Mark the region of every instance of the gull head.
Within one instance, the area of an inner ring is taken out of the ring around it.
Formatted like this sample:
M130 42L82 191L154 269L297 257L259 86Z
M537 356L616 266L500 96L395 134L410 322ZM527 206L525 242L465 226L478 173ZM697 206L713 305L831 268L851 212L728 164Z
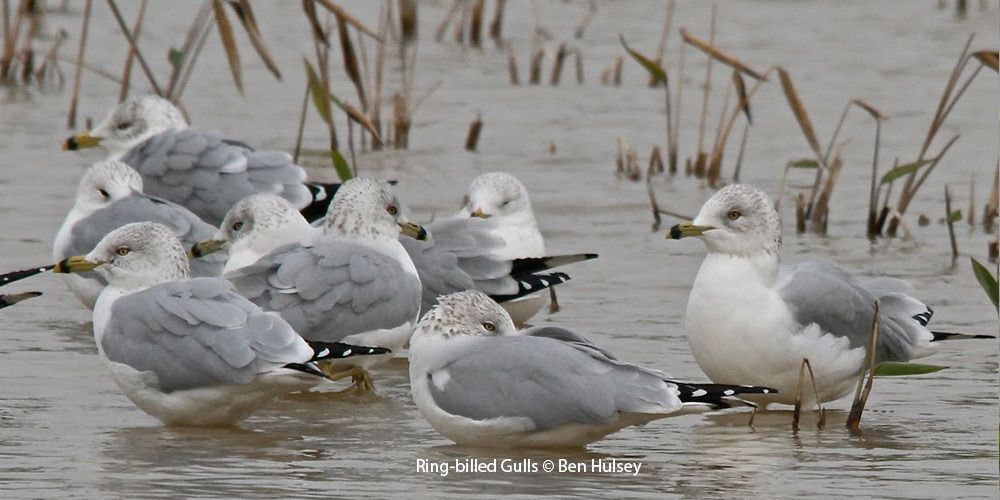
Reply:
M389 183L368 178L353 178L344 183L337 191L327 213L327 223L324 230L326 235L370 239L398 239L400 233L419 239L424 239L428 236L425 229L409 220L404 213L404 208L391 188Z
M516 336L517 332L509 314L497 303L482 291L469 290L438 297L438 304L419 321L414 332L414 340L435 338L444 339L461 336L491 337L496 336Z
M494 172L481 175L473 180L468 189L465 199L465 204L461 212L466 216L489 218L493 217L504 218L515 216L527 217L534 221L531 203L526 189L520 181L510 174L499 172Z
M63 148L72 150L102 145L108 152L110 158L119 158L136 146L156 135L172 129L182 129L188 126L181 112L169 100L153 95L145 95L128 99L114 107L108 114L105 119L90 131L74 135L65 141Z
M129 196L136 192L143 192L143 183L141 177L132 167L118 160L104 160L95 163L88 169L78 184L76 199L74 203L74 209L82 215L88 215L108 206L116 201Z
M780 218L767 195L760 189L744 184L735 184L722 188L704 204L696 218L692 221L673 226L667 236L672 239L679 239L687 237L698 237L703 241L710 252L737 255L749 255L761 252L776 253L781 246L781 229Z
M223 242L235 245L263 238L274 238L279 236L287 230L298 230L303 231L310 227L308 222L296 208L287 200L280 196L272 194L255 194L244 198L235 204L227 213L214 239ZM277 241L277 246L290 241Z
M129 291L139 291L165 282L187 279L189 274L188 257L181 243L168 227L158 223L140 222L125 225L106 235L89 254L70 257L56 264L55 273L70 273L95 271L107 280L110 285Z

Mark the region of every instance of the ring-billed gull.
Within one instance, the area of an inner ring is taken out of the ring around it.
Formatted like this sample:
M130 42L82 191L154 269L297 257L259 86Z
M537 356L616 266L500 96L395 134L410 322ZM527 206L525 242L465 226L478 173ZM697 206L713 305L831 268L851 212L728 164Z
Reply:
M709 378L718 383L766 384L779 390L778 394L753 399L766 403L794 404L802 359L807 358L816 377L820 402L841 398L855 388L871 333L876 299L880 302L879 327L876 361L905 361L930 355L936 350L934 334L926 328L933 311L911 295L913 287L899 279L883 278L860 281L832 261L812 259L793 266L780 265L781 227L779 216L765 192L747 185L730 185L720 190L706 202L693 222L672 226L668 238L699 237L708 250L691 290L685 317L687 335L696 360ZM803 391L803 401L815 401L812 391Z
M570 278L567 274L550 270L564 265L596 258L597 254L587 253L525 258L511 258L498 251L504 247L504 241L493 233L496 226L489 221L477 218L445 217L436 220L426 226L429 237L423 240L402 237L401 241L417 268L423 288L422 310L427 311L436 304L439 296L471 289L483 291L503 306L535 294L540 290L563 283Z
M386 183L366 178L354 178L345 183L337 193L329 209L324 231L305 243L292 243L279 247L250 265L225 273L238 291L265 310L277 312L303 337L310 340L339 341L383 346L397 351L406 345L420 310L421 286L416 270L399 240L401 229L414 237L425 237L424 229L402 217L398 203ZM369 359L350 364L362 388L370 388L370 382L363 368L378 361ZM244 225L234 226L219 231L251 229Z
M441 297L438 306L424 315L414 332L410 349L410 377L412 396L421 413L437 431L458 444L507 447L560 447L585 445L627 426L644 424L653 420L679 414L750 404L735 398L738 394L769 393L770 388L672 382L663 373L619 361L611 354L568 330L548 326L518 334L508 313L482 292L468 291Z
M493 226L482 219L447 217L435 221L426 227L428 238L419 239L401 235L399 240L413 261L422 285L422 311L427 311L435 304L438 296L470 289L483 290L499 302L511 300L566 281L570 277L564 273L547 271L559 266L596 258L596 254L575 254L510 260L492 255L493 250L503 245L503 241L489 233ZM213 239L198 244L199 253L208 253L227 246L229 255L224 272L229 272L252 264L282 245L291 244L306 244L323 231L313 226L284 199L275 195L259 194L242 199L230 210Z
M181 206L143 193L143 181L137 172L125 163L115 160L105 160L96 163L89 168L79 182L74 204L56 235L53 247L54 261L91 251L106 234L130 222L156 222L167 225L188 249L198 242L213 235L215 228L199 219L196 215ZM105 280L95 273L64 275L66 283L74 295L86 306L91 309L106 284ZM194 276L221 276L225 255L210 255L191 262L191 271Z
M461 217L474 217L488 220L494 227L490 230L491 234L501 239L504 244L493 252L495 256L508 259L546 256L546 250L544 240L538 226L527 190L523 184L514 176L503 172L491 172L479 176L471 182L466 192L463 206L457 215ZM549 303L550 298L548 293L536 293L522 297L517 300L504 303L504 307L512 316L516 325L523 325Z
M306 343L282 318L264 312L234 291L228 282L217 278L189 278L187 253L169 228L157 223L132 223L110 232L89 254L71 257L57 265L56 272L99 272L109 283L98 300L93 316L95 338L101 358L106 362L116 383L135 405L164 423L174 425L216 425L237 423L277 395L307 389L323 380L323 375L313 363L322 359L386 353L385 349L336 344Z
M100 145L107 150L111 159L120 159L135 168L143 177L147 194L170 200L188 208L206 222L217 225L231 206L247 195L262 192L278 194L309 214L322 215L339 184L306 183L305 170L293 163L290 154L278 151L256 151L246 144L225 139L219 132L203 132L190 128L181 113L170 101L154 95L147 95L130 98L114 107L102 122L88 132L76 134L65 141L63 148L72 150Z

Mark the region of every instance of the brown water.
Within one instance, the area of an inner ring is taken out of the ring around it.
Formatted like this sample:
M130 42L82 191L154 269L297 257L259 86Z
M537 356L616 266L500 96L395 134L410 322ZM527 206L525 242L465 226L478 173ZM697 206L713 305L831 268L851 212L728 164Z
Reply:
M758 415L754 429L746 426L748 414L679 417L628 429L577 453L515 453L457 448L429 428L409 399L405 365L377 371L377 397L314 395L279 400L235 430L166 429L134 407L116 388L96 355L87 313L52 276L41 276L10 290L41 289L45 296L2 311L0 327L0 497L315 497L405 494L432 498L488 495L764 496L997 497L997 343L984 341L951 343L929 361L952 368L930 376L878 380L859 436L842 428L848 401L833 403L826 428L818 431L808 419L796 434L787 413ZM559 291L563 312L537 320L575 328L627 360L668 371L677 378L703 379L682 334L682 309L704 249L696 242L664 242L663 232L651 232L645 186L613 176L616 137L623 136L644 155L663 138L661 89L647 89L641 68L627 61L622 88L600 85L599 72L622 52L617 36L652 54L662 25L662 2L603 3L581 41L571 35L587 8L583 2L510 2L504 31L513 44L525 79L535 16L556 40L568 39L583 52L586 82L578 86L567 71L561 87L508 85L505 54L489 44L482 51L431 39L449 1L422 2L416 96L431 94L416 112L409 151L360 155L363 173L397 179L411 206L422 216L455 209L467 182L482 171L509 170L527 183L551 252L597 251L602 258L572 269L574 280ZM882 2L719 2L718 43L758 69L781 63L793 77L823 141L829 136L845 101L861 97L891 116L884 129L882 158L914 159L949 70L969 33L977 32L974 49L997 48L997 2L961 21L926 0ZM908 279L937 313L934 325L941 329L997 334L997 317L969 270L965 254L952 266L944 225L916 226L916 213L938 220L944 212L942 185L951 184L957 208L967 209L969 180L975 175L978 212L987 193L997 155L997 75L985 70L955 109L941 136L962 135L907 215L914 237L870 243L863 237L872 136L870 119L852 110L842 137L850 138L827 237L784 231L788 261L821 254L865 276L888 275ZM99 155L61 153L68 95L3 90L0 106L0 218L0 270L18 269L48 261L52 238L69 206L83 167ZM285 75L281 83L272 79L243 40L246 98L235 95L215 33L211 35L184 100L195 124L264 147L289 149L293 143L303 81L299 54L313 52L299 2L254 2L265 36ZM755 124L746 153L744 179L776 193L783 163L810 155L777 84L771 83L753 99ZM613 457L642 463L640 473L418 473L417 461L465 462L469 457L583 461ZM161 80L166 73L165 47L179 44L198 2L151 5L142 45ZM87 60L117 73L126 48L103 2L96 2ZM693 178L664 176L655 180L662 205L692 215L712 191ZM690 51L680 155L690 156L696 142L698 90L705 57ZM87 73L81 96L81 115L100 118L117 96L117 86ZM707 38L708 7L700 2L679 2L675 23ZM958 223L959 249L982 260L990 234ZM67 14L49 14L46 29L79 32L81 1ZM462 151L467 125L480 112L485 123L478 154ZM340 2L374 27L377 11L366 2ZM324 129L313 117L306 137L307 147L323 147ZM336 74L335 94L355 95L343 74ZM792 177L793 191L809 183L809 173ZM729 75L716 66L719 85ZM734 149L724 169L731 172Z

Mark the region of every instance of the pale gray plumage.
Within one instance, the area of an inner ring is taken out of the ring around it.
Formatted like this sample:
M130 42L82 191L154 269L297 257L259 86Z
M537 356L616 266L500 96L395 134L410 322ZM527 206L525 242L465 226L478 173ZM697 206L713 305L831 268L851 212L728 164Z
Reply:
M875 300L880 301L879 334L877 340L876 361L908 361L914 357L913 349L927 336L926 327L915 316L925 313L928 320L932 311L923 304L909 295L913 288L903 281L885 278L866 283L857 281L844 269L829 260L808 260L793 266L782 267L778 283L785 282L778 291L794 315L794 319L803 327L816 323L827 334L847 338L851 348L864 348L870 340Z
M136 370L154 373L160 391L167 392L229 384L248 384L259 374L272 371L291 363L302 363L312 358L312 351L288 324L273 315L266 313L238 294L223 280L212 278L196 278L191 280L168 282L119 298L112 306L110 319L101 338L101 346L106 357L111 361L127 365Z
M219 132L203 132L191 129L171 129L158 134L133 148L121 159L131 165L142 175L147 193L164 198L185 206L204 220L212 224L220 224L230 207L243 198L253 193L272 193L281 195L298 208L304 208L312 199L312 195L304 185L305 174L301 167L294 164L290 155L277 151L256 151L241 143L225 140Z
M445 391L440 390L431 382L431 393L439 406L449 413L479 420L511 416L529 417L539 431L571 424L604 425L616 421L620 413L659 413L668 413L681 408L674 384L665 381L663 375L631 365L617 362L598 351L551 337L515 336L511 337L482 337L448 352L448 357L430 372L431 378L437 369L446 370L450 376ZM511 380L509 374L516 374L516 382Z
M504 295L516 293L518 289L517 282L510 277L511 261L497 256L492 253L504 246L504 240L490 233L497 225L491 220L450 217L437 220L426 226L430 237L424 241L402 236L400 240L417 269L423 289L422 296L422 310L427 311L436 304L439 296L464 290L477 289L492 295Z
M92 250L103 237L115 229L132 222L156 222L167 226L187 249L203 239L211 238L216 233L216 228L204 222L195 215L183 207L142 193L133 191L129 196L119 199L77 222L70 231L71 237L61 252L61 257L84 254ZM191 273L195 276L220 276L227 257L222 253L191 260ZM94 274L95 279L101 279Z
M406 273L398 261L358 243L320 236L313 245L292 244L283 246L263 257L255 264L227 273L227 277L243 295L265 310L277 312L301 335L308 340L339 341L347 336L376 329L393 328L413 320L420 306L420 283L416 276Z

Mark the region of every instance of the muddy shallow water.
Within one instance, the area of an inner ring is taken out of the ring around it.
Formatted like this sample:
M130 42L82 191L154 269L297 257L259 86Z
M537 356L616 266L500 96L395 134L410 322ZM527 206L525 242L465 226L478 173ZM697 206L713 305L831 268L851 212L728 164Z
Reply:
M7 497L327 497L400 492L425 498L495 495L764 496L995 497L997 490L997 342L971 341L948 344L928 362L952 367L928 376L877 380L860 436L843 429L848 401L833 402L824 430L817 430L810 415L795 434L786 411L760 415L749 429L747 413L679 417L625 430L578 452L506 452L455 447L428 426L409 399L405 363L376 371L377 396L316 394L284 398L255 415L239 428L200 430L165 428L133 406L116 388L96 355L87 313L54 277L43 275L9 290L41 289L44 296L2 311L0 327L0 495ZM622 53L618 33L648 54L655 49L662 23L662 2L603 3L580 41L571 37L587 6L561 2L510 3L504 25L525 79L535 18L553 35L549 48L566 38L583 53L585 82L579 86L568 71L559 87L508 84L505 53L487 42L482 50L433 41L433 32L450 2L422 2L415 95L428 96L415 114L410 150L359 155L362 173L396 180L415 214L424 219L456 208L467 182L483 171L508 170L527 184L550 252L596 251L600 259L570 269L574 280L558 290L563 311L534 321L573 327L630 361L667 371L677 378L702 380L682 332L684 303L704 251L700 243L664 241L663 230L652 233L645 186L613 175L618 136L635 145L643 162L652 144L663 144L662 90L647 88L641 68L627 60L621 88L599 84L600 71ZM889 115L882 141L883 169L897 155L904 163L915 157L948 74L969 33L978 33L972 49L996 48L999 5L974 6L964 21L929 0L869 2L720 2L717 42L757 69L779 64L789 70L823 141L829 137L845 101L861 97ZM961 257L953 267L943 216L943 184L950 184L957 208L967 209L970 179L975 179L977 213L986 197L997 155L997 75L984 70L956 107L933 151L952 135L962 135L906 215L914 237L869 243L863 236L872 141L871 120L853 110L845 125L845 167L833 199L828 237L784 231L786 260L823 255L864 276L889 275L909 280L935 312L938 329L996 334L998 318L968 269L967 254L984 260L989 233L961 222L956 227ZM70 204L83 167L100 155L61 153L68 94L0 90L0 270L22 268L48 261L52 238ZM212 34L183 99L197 128L219 129L259 147L292 148L303 84L299 54L313 52L299 2L254 2L265 38L284 72L284 81L276 82L242 40L246 97L235 94L216 35ZM776 82L763 87L752 102L755 122L745 156L743 179L776 194L784 162L810 155ZM586 462L613 458L642 464L639 473L440 473L418 471L418 461L468 463L470 459ZM142 44L157 74L166 75L165 46L179 44L198 2L184 1L185 9L152 5ZM104 4L96 1L87 60L117 73L126 48ZM653 181L663 206L691 215L712 192L698 180L680 175ZM689 49L681 139L682 159L694 150L704 57ZM81 94L81 115L99 119L118 94L116 85L86 73ZM682 1L673 22L707 38L708 6ZM79 33L81 2L71 2L71 12L49 14L46 30ZM476 155L462 150L467 126L481 112L485 126ZM378 10L366 2L342 2L345 7L373 26ZM322 148L325 130L314 117L306 133L306 147ZM336 74L335 94L355 96L344 74ZM809 183L809 173L792 176L790 194ZM333 173L318 166L309 174L328 179ZM791 199L786 197L782 216L792 221ZM933 220L926 228L915 223L921 212ZM675 57L678 40L674 35L667 50ZM716 65L718 86L728 75ZM731 173L734 148L724 168Z

